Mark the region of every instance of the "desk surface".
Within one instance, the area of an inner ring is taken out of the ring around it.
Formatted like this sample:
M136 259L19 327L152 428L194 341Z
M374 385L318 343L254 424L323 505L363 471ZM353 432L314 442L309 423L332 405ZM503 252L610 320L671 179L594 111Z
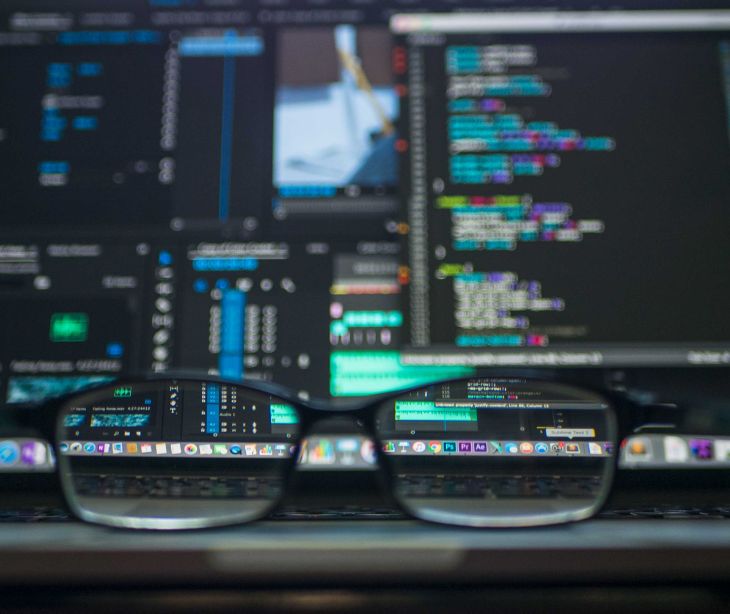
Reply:
M726 581L730 576L730 522L721 520L597 521L539 529L499 530L453 529L413 521L322 521L312 522L268 521L237 528L172 533L132 532L75 524L6 524L0 527L0 584L72 584L94 582L109 585L152 584L220 585L301 584L389 584L411 582L435 584L521 582L617 582Z

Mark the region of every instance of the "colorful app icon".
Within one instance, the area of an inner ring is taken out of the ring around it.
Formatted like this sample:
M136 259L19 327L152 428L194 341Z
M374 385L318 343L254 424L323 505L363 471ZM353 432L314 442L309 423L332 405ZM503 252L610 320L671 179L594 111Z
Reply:
M310 446L308 458L309 463L314 464L327 465L335 463L335 456L333 444L329 439L321 438L313 442L315 444Z
M144 443L140 444L140 452L143 454L151 454L153 451L152 444L147 443Z
M712 440L708 439L691 439L689 443L691 453L693 457L699 460L710 460L714 458L714 448Z
M352 453L357 451L359 447L359 443L357 439L353 438L345 438L336 440L336 447L337 451L345 453Z
M176 455L180 455L182 452L182 447L180 443L172 443L171 442L170 447L171 454Z
M137 443L127 443L126 446L128 455L129 454L136 454L138 451L138 447Z
M85 453L88 454L92 454L96 452L97 448L96 444L92 442L86 442L83 447Z
M21 463L31 466L39 466L45 464L47 460L47 449L45 445L39 442L32 441L21 444Z
M501 442L497 441L489 441L490 444L496 454L502 454L503 452L503 447Z
M376 464L376 450L375 445L371 439L365 439L362 444L360 449L360 453L361 457L365 463L372 465Z
M112 453L115 454L123 454L124 452L124 444L121 442L114 442L112 448Z
M257 446L254 444L246 444L244 447L246 456L257 456L258 452L257 450Z
M442 444L438 441L430 441L428 445L429 450L433 453L435 454L439 454L441 452L442 448Z
M588 450L590 455L603 455L603 449L600 443L594 442L588 442Z
M265 444L260 447L259 452L259 456L272 456L273 454L273 450L271 445L269 444Z
M417 441L412 444L412 448L415 453L422 453L426 451L426 443L422 441Z
M224 444L214 444L213 447L213 453L216 455L227 455L228 453L228 449L226 445Z
M189 443L184 446L184 451L186 455L194 455L197 453L198 449L196 445L192 443Z
M459 453L470 453L472 450L472 443L470 442L469 442L462 441L458 442L458 449Z
M648 439L641 437L631 437L626 444L626 452L628 456L635 458L645 458L651 456L651 444Z
M242 453L242 449L240 445L234 444L230 446L229 450L232 455L241 455Z
M488 450L488 446L487 442L474 442L474 452L477 453L486 453Z
M517 454L519 451L519 447L517 443L513 442L505 442L504 444L504 448L507 454Z
M410 442L408 441L399 441L398 444L398 448L401 453L406 453L409 451L410 447Z
M391 441L386 441L383 447L383 452L391 454L396 452L396 447L395 442Z
M213 453L212 445L203 443L199 445L199 451L201 455L212 455Z
M81 442L72 442L69 447L70 451L73 453L78 453L82 451L82 446Z
M105 452L105 444L102 442L96 444L96 452L99 454L104 454Z
M730 461L730 440L722 439L717 439L715 442L715 456L716 460L722 462L726 462Z
M285 444L277 444L275 447L275 452L276 456L281 457L287 456L288 450L288 446Z
M167 447L165 443L157 443L155 447L156 454L159 455L166 455L167 453Z
M547 443L543 442L539 442L535 444L534 448L536 453L540 454L544 454L548 453L549 449L549 447Z
M69 450L69 444L65 442L61 442L59 445L59 451L62 453L67 453Z
M457 445L455 441L444 441L443 444L443 451L446 453L452 453L457 451Z
M519 446L519 449L522 454L532 454L534 450L534 445L530 442L528 442L524 441L526 442L521 442Z
M689 448L685 440L680 437L674 436L664 436L664 453L666 461L672 463L682 463L688 461L690 456Z
M16 464L20 458L20 449L17 443L11 440L8 440L0 442L0 465L8 466Z
M577 443L567 443L565 446L565 452L568 454L580 454L580 445Z

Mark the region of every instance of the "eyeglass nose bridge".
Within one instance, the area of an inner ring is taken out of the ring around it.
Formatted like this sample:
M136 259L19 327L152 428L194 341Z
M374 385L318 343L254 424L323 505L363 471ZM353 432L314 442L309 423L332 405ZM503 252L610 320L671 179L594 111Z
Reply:
M342 457L347 456L357 457L354 462L359 465L369 465L374 468L378 466L378 456L375 451L376 443L375 435L357 413L344 412L331 414L312 420L300 434L299 452L296 464L297 470L303 466L320 465L336 465L342 462Z

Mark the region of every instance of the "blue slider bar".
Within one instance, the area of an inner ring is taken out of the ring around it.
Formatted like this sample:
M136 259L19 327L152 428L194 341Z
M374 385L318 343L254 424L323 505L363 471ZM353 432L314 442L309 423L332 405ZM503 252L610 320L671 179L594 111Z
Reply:
M264 52L263 38L255 35L239 35L234 32L229 32L222 36L189 36L182 39L177 47L181 56L188 57L225 57L248 56L259 56Z
M220 386L216 384L211 384L207 386L206 408L206 434L215 434L220 432Z
M222 377L235 378L242 378L244 369L243 360L244 349L245 315L246 293L236 290L224 290L221 304L221 348L219 358L219 370Z

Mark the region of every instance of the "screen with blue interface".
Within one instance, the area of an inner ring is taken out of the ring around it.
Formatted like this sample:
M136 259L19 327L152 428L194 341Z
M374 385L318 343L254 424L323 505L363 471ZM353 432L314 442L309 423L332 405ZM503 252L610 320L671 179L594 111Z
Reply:
M0 12L0 402L17 407L127 374L185 369L193 373L264 379L291 386L304 396L351 397L475 372L488 365L678 365L730 363L730 260L726 235L730 222L730 12L713 10L609 11L510 14L516 3L500 2L489 13L478 3L246 0L8 0Z

